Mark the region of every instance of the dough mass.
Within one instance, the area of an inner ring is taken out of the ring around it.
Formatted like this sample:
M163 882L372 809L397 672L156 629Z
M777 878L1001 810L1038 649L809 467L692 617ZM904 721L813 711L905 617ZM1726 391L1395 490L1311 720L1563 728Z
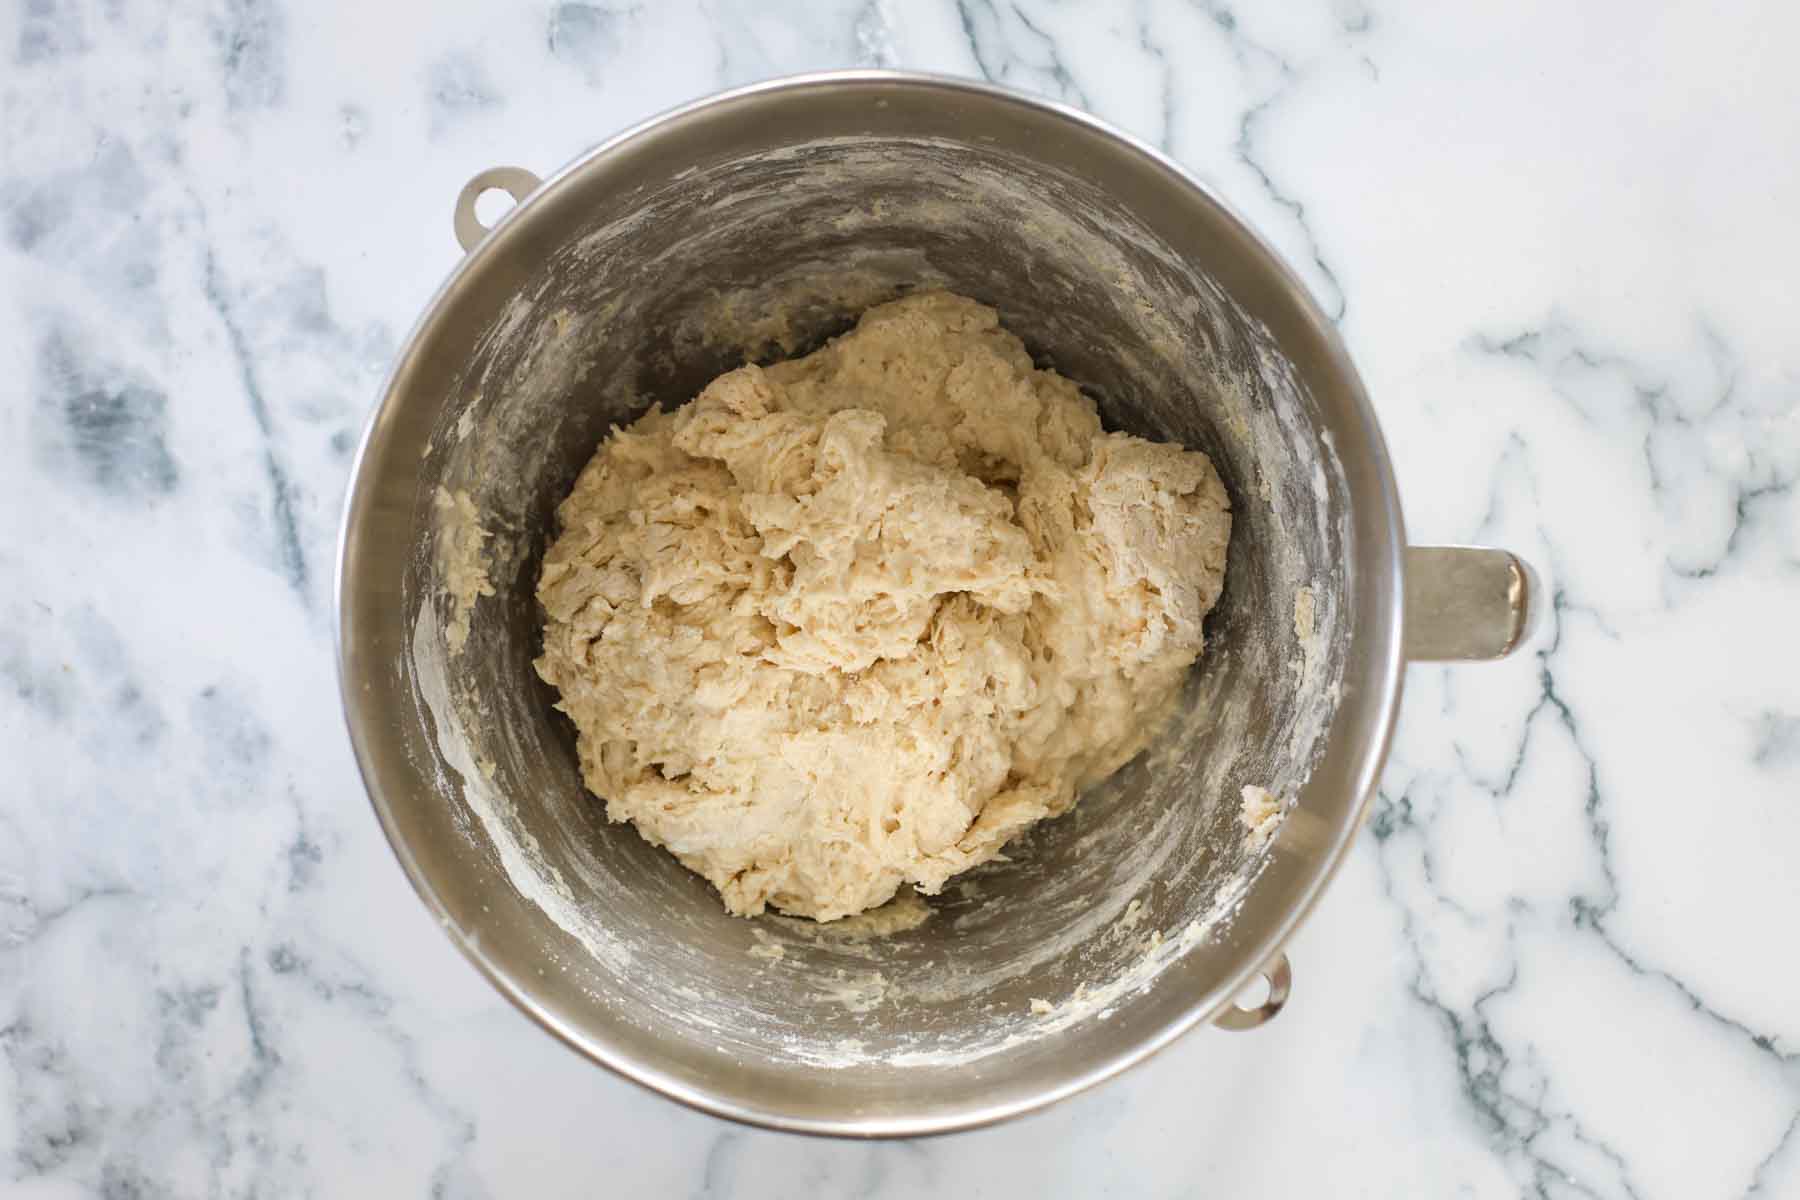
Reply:
M675 412L654 411L606 439L559 510L560 535L546 555L537 593L548 615L538 669L576 725L583 777L615 821L627 821L711 882L735 914L777 909L828 921L885 903L905 881L930 894L953 875L989 859L1028 825L1067 810L1079 788L1111 773L1147 744L1202 647L1202 621L1220 593L1231 521L1226 493L1204 454L1102 431L1094 407L1069 380L1035 367L990 307L935 292L872 308L853 331L806 358L728 372Z

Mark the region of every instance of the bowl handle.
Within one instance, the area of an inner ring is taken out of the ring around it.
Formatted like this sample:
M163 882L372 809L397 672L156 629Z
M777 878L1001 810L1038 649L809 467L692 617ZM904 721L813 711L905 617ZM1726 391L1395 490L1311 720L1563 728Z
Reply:
M1521 558L1505 550L1459 546L1412 546L1405 551L1405 596L1404 655L1410 661L1472 661L1505 658L1529 639L1542 620L1547 603L1538 574Z
M1284 951L1279 954L1259 972L1268 983L1268 994L1260 1004L1248 1008L1239 1006L1235 1000L1212 1020L1216 1027L1234 1032L1253 1029L1269 1021L1282 1010L1291 993L1292 977L1289 961Z
M541 184L536 175L520 167L501 166L487 169L477 174L464 185L455 202L453 225L455 236L465 252L472 251L488 234L490 227L483 225L476 214L476 203L480 196L491 190L500 190L509 194L517 205L521 203Z

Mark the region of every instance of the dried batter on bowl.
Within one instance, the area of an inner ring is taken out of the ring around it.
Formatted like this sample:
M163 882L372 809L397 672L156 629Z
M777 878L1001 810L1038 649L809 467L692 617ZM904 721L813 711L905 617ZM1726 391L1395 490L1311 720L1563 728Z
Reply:
M1147 745L1202 648L1202 621L1221 591L1230 523L1227 495L1204 454L1102 430L1094 407L1070 381L1034 365L991 308L955 295L932 292L869 309L851 332L803 359L727 372L674 412L653 411L605 440L559 509L560 535L547 553L537 593L547 613L539 671L576 725L584 780L608 811L713 883L731 912L753 916L769 907L826 921L882 905L904 882L933 894L953 875L992 858L1026 826L1068 810L1080 788L1109 774Z

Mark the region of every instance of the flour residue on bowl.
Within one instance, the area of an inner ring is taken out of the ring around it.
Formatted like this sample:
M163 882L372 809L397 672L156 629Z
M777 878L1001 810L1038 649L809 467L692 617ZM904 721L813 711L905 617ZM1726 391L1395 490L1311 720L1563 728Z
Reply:
M1330 726L1350 620L1342 465L1309 414L1307 391L1271 335L1181 255L1107 205L1101 183L1016 167L999 152L945 140L826 139L748 159L688 165L683 176L623 190L500 308L463 380L446 402L421 474L422 531L453 524L482 532L420 547L404 611L414 623L405 668L433 731L422 773L465 830L467 854L498 857L507 882L575 947L556 968L621 1020L734 1060L876 1067L957 1065L1038 1042L1087 1020L1181 1010L1231 983L1218 973L1244 952L1223 936L1285 839L1278 828L1262 839L1242 822L1241 790L1252 785L1299 804ZM730 366L812 348L867 306L924 288L951 288L995 305L1042 361L1092 390L1110 427L1207 451L1224 475L1244 548L1227 568L1226 595L1208 625L1205 664L1152 749L1084 797L1052 830L1009 847L1010 860L878 916L892 925L858 934L798 921L728 918L701 886L623 827L608 827L580 785L570 740L531 673L538 616L530 596L558 500L611 425L626 425L655 402L673 407ZM806 238L792 253L758 253L758 229ZM489 592L441 548L472 545ZM432 513L435 488L468 498L445 517ZM448 626L467 616L457 656L447 654ZM1311 593L1310 634L1300 632L1299 591ZM1001 259L1031 266L1023 284Z
M1285 811L1285 806L1276 794L1265 787L1257 785L1246 785L1241 792L1240 819L1254 845L1258 848L1266 844L1273 836Z
M749 956L778 963L786 954L782 945L771 937L766 931L759 928L751 930L756 942L747 952Z
M840 971L818 989L818 997L853 1014L863 1014L874 1010L886 998L891 986L888 977L879 971L869 971L853 975Z
M444 629L445 642L453 654L460 653L467 641L474 609L479 597L495 595L483 546L489 535L482 526L474 502L466 490L452 491L440 485L435 489L434 504L438 519L437 541L440 577L451 615Z
M415 693L434 723L435 749L461 793L462 801L475 816L513 886L610 970L628 970L633 958L631 949L594 919L594 913L580 901L560 871L546 859L535 835L519 820L516 810L495 785L493 764L478 752L459 713L446 670L449 638L441 636L434 606L424 603L415 622L410 651ZM440 793L453 781L439 776Z
M1316 610L1316 599L1313 587L1303 586L1295 592L1293 615L1295 638L1303 644L1310 642L1315 636Z

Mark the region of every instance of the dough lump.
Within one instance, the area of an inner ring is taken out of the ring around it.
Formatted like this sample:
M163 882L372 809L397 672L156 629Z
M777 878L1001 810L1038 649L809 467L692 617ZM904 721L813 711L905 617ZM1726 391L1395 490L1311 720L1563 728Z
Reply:
M1110 774L1147 745L1202 648L1202 621L1221 591L1231 521L1226 493L1204 454L1102 430L1094 405L1067 379L1038 368L990 307L940 291L871 308L852 331L806 358L727 372L674 412L653 411L605 440L559 509L560 535L547 553L537 593L547 615L539 670L576 726L584 781L620 820L712 882L731 912L754 916L769 907L827 922L883 904L906 882L931 895L953 875L992 858L1029 824L1067 811L1080 788Z

